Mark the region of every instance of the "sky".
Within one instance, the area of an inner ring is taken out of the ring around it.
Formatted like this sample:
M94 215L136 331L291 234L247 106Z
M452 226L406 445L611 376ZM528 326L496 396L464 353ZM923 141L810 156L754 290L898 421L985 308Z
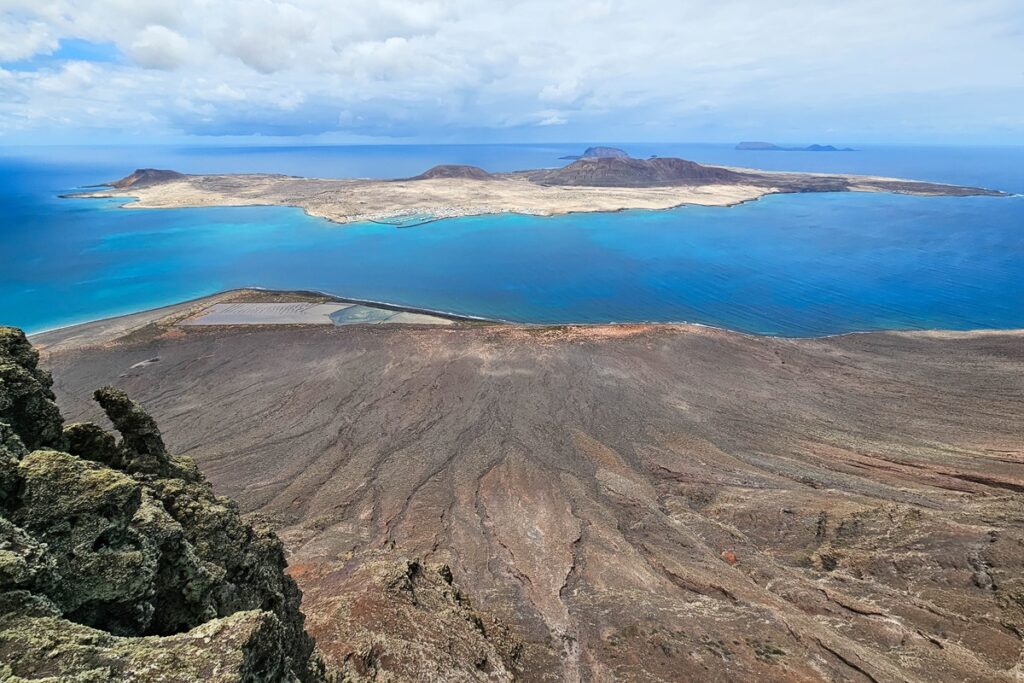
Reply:
M290 141L317 143L376 142L428 143L628 141L860 143L1024 144L1024 0L479 0L426 1L374 0L0 0L0 145L31 144Z

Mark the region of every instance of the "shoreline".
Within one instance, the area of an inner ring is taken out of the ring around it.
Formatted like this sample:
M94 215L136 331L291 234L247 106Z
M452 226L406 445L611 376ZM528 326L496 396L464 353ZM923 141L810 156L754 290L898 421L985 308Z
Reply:
M32 341L46 343L39 338L49 335L74 334L76 328L111 327L134 318L139 319L138 326L125 330L126 335L148 325L187 311L192 307L212 305L222 298L254 292L270 296L319 297L342 303L366 306L391 311L434 316L455 322L536 329L577 328L596 329L606 327L628 328L633 327L658 328L694 328L751 338L782 340L824 340L859 335L876 335L891 334L916 336L969 337L1000 335L1024 335L1024 328L980 328L964 330L943 328L859 330L812 336L794 336L748 332L711 324L689 321L665 321L532 323L464 314L421 307L410 306L383 301L342 296L327 291L311 289L276 289L257 286L247 286L224 290L163 305L49 328L27 334Z
M306 215L341 225L352 223L393 224L408 216L419 216L416 226L447 218L509 214L544 217L578 213L676 209L690 205L732 207L773 194L792 194L849 192L886 193L921 196L1007 196L1004 192L983 188L869 175L767 171L735 167L703 165L677 158L662 157L651 159L593 159L576 161L563 168L530 170L510 173L489 173L478 167L459 165L438 165L415 177L392 179L310 178L268 173L188 175L171 170L141 168L122 179L106 183L103 190L64 194L63 198L129 199L118 207L133 209L266 206L290 206L302 209Z
M57 326L25 334L30 339L41 335L70 330L76 327L111 322L134 316L153 314L189 305L198 305L205 301L232 294L253 291L269 294L292 295L307 295L329 298L340 303L360 305L394 311L435 316L459 322L471 322L501 324L528 324L509 321L408 306L380 301L339 296L326 291L311 289L276 289L259 286L243 286L219 291L149 308L144 308Z
M98 199L125 200L116 205L116 209L157 211L164 210L230 208L285 208L299 210L308 218L325 221L337 226L368 226L372 225L402 230L418 228L445 220L489 216L524 216L541 219L583 214L618 214L632 211L655 212L666 212L695 207L727 209L760 202L770 197L805 194L772 189L751 197L736 199L726 203L703 203L684 201L674 205L655 207L623 207L603 209L566 209L540 213L522 210L470 211L446 214L429 214L426 219L413 224L403 225L388 221L394 216L355 217L340 220L336 217L312 212L308 207L298 203L272 204L263 202L221 203L204 205L196 204L185 204L170 206L146 205L141 195L125 194L73 193L58 195L59 199ZM912 197L921 195L909 192L892 191L888 194ZM1024 198L1024 194L1005 194L995 198ZM820 192L813 194L840 194L844 191ZM963 197L949 195L948 198L958 199ZM866 194L883 194L879 192L869 192ZM422 312L418 309L409 312ZM938 195L932 199L944 196Z
M435 213L427 211L427 219L412 225L398 225L387 220L410 212L383 214L374 213L362 215L340 216L317 212L301 202L271 203L263 201L228 201L209 204L187 203L161 205L147 204L145 195L116 191L108 193L90 192L73 193L58 195L59 199L99 199L122 200L115 208L127 210L158 210L229 208L288 208L300 210L307 217L326 221L338 226L376 225L398 229L410 229L450 219L490 216L527 216L537 218L553 218L566 215L585 214L613 214L634 211L660 212L677 210L689 207L730 208L760 201L766 197L796 193L773 189L763 191L755 196L749 196L711 203L684 200L676 203L656 206L619 206L608 208L587 209L583 208L557 208L541 211L535 211L519 208L506 208L493 210L484 208L458 209Z

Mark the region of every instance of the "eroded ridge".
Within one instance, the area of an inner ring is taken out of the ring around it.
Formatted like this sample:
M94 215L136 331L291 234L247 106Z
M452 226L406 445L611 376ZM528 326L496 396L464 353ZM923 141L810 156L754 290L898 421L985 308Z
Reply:
M147 340L51 355L59 395L74 416L91 416L85 387L114 381L151 404L178 450L193 455L216 486L277 523L306 599L309 626L329 662L364 661L379 675L403 676L421 640L442 630L413 604L420 588L443 583L434 570L388 569L409 606L374 617L387 602L370 600L364 610L336 602L369 552L423 558L422 567L445 565L482 614L495 617L520 646L498 647L487 658L496 677L508 672L522 680L897 681L1015 681L1020 678L1024 606L1024 349L1021 333L883 333L801 340L752 337L704 328L663 326L416 328L375 327L238 330L191 329ZM333 635L355 617L362 642ZM503 642L486 619L482 633ZM156 357L160 362L131 369L138 361Z

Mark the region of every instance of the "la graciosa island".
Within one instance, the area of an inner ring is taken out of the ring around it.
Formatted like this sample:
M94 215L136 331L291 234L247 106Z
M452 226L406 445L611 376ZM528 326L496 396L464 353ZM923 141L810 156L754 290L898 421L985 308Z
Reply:
M0 26L0 681L58 683L1023 683L1024 673L1024 40L1021 0L936 1L550 0L428 2L5 0Z
M562 168L491 174L478 167L454 164L439 165L411 178L391 180L343 180L306 178L269 174L213 175L185 175L172 170L142 169L109 184L109 189L71 195L75 197L133 197L129 208L176 208L217 206L284 205L301 207L309 214L340 223L367 221L390 221L411 215L433 219L501 213L512 213L545 216L578 212L618 211L628 209L667 209L687 205L728 206L780 193L849 192L888 192L924 196L1003 196L998 190L873 176L779 172L712 166L672 157L633 159L615 148L598 148L618 153L588 153Z

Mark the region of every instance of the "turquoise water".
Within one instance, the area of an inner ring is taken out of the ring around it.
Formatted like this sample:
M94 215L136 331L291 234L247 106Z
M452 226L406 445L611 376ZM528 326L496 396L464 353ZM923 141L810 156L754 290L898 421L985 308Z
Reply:
M373 224L338 226L288 208L265 207L127 211L111 200L61 200L56 195L82 185L117 177L143 164L194 172L271 171L326 176L407 176L440 162L475 163L491 170L557 165L559 156L579 151L579 145L238 149L141 148L9 150L0 160L2 226L0 230L0 321L33 331L163 304L239 286L317 289L345 296L498 319L541 323L653 321L691 321L754 333L808 336L878 329L1024 328L1024 198L931 198L851 193L775 196L733 208L688 207L669 211L571 215L547 218L508 215L449 219L409 229ZM853 153L744 153L722 146L627 146L636 156L678 154L700 161L764 167L873 173L980 185L1024 192L1024 149L886 148Z

